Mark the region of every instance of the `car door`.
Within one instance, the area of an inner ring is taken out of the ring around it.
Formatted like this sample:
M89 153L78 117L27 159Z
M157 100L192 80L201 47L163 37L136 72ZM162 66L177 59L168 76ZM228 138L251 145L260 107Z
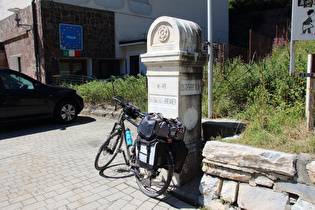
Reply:
M6 98L4 92L4 87L0 76L0 118L4 118L7 117L7 113Z
M37 83L26 77L21 74L10 72L2 72L0 75L2 79L4 87L4 92L6 101L7 111L7 117L20 117L32 115L39 115L48 114L49 106L49 100L47 95L43 93L43 92L39 86L35 84Z

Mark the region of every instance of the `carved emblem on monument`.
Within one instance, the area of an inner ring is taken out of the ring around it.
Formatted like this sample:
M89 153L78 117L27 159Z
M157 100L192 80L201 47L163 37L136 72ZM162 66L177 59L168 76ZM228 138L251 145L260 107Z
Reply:
M167 41L170 35L170 32L167 26L163 25L161 26L160 26L158 30L159 40L163 43Z

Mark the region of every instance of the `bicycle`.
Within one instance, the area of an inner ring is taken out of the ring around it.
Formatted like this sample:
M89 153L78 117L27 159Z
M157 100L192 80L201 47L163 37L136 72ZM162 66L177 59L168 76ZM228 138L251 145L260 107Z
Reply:
M122 153L124 158L125 163L129 168L136 178L136 182L141 191L146 195L150 197L156 197L164 193L168 188L170 184L173 174L174 167L172 154L170 149L166 145L162 155L163 163L156 168L150 170L146 168L140 167L140 165L136 163L136 153L134 148L130 149L130 148L127 144L126 131L125 124L125 120L129 121L132 125L138 127L139 125L134 121L139 117L144 117L145 115L139 108L135 106L130 103L126 103L122 101L122 97L116 95L113 99L123 108L118 120L114 125L109 136L101 146L98 151L96 156L94 165L97 170L105 170L114 159L118 153ZM165 144L171 143L165 139L161 139L157 140ZM124 150L122 145L124 141Z

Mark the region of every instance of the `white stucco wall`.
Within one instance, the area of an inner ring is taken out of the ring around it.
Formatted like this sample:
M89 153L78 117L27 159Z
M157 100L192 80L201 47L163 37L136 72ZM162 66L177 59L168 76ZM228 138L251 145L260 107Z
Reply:
M147 37L148 29L155 19L161 16L169 16L189 20L197 23L201 28L205 39L207 39L207 0L133 0L53 0L54 2L63 3L96 9L107 10L115 12L115 18L116 58L124 60L128 62L129 55L146 53L146 44L138 45L131 47L122 47L118 45L122 42L140 40L145 40ZM212 0L213 4L213 41L215 42L228 43L228 29L229 25L228 20L228 0ZM2 0L2 6L0 6L0 20L12 14L6 10L12 7L26 8L25 7L31 4L32 0Z
M13 13L8 11L9 8L13 8L17 7L21 9L25 8L30 5L32 1L30 0L0 0L0 20L1 20L11 15L13 15Z

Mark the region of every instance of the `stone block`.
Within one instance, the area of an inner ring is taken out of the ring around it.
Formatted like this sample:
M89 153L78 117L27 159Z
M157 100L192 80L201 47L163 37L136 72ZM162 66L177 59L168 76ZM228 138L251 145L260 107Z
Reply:
M306 201L302 200L303 199L298 199L298 201L292 206L291 210L315 210L315 205Z
M286 206L289 201L289 196L279 192L276 192L270 189L259 187L251 187L250 185L242 183L239 187L238 202L239 207L243 209L258 210L274 210L285 209Z
M233 181L229 181L225 180L223 183L220 195L221 199L223 199L225 201L233 203L237 200L238 188L239 184L238 183Z
M199 189L200 193L202 194L204 198L212 199L216 199L219 198L220 190L221 192L222 183L222 179L210 176L205 174L202 178L200 182Z
M312 161L312 162L306 165L306 168L310 179L313 184L315 184L315 161Z
M249 182L249 181L252 177L250 173L248 173L240 171L222 167L210 164L203 162L203 165L202 170L207 174L220 177L238 181L245 182Z
M230 208L229 209L229 204L223 204L221 200L214 200L210 203L205 205L205 206L207 209L216 210L229 210Z
M255 178L255 182L258 186L259 185L267 187L272 187L274 183L274 181L264 176L257 176L259 177Z
M315 187L309 186L303 184L288 182L277 182L274 187L275 190L286 192L297 195L302 199L304 200L312 203L315 204Z
M208 210L210 205L211 206L216 203L218 202L222 202L221 201L220 199L213 199L215 200L207 198L202 195L200 197L199 195L198 202L200 206L202 206L206 207Z
M269 179L274 181L277 180L288 181L286 180L292 179L292 177L278 174L271 172L265 171L267 172L258 171L260 170L250 168L237 166L229 164L212 161L205 158L202 160L203 164L203 171L211 175L217 176L221 176L221 174L217 173L210 174L212 173L210 167L213 168L220 169L225 172L223 173L222 174L223 178L225 178L232 179L237 181L248 182L251 178L253 174L260 174L269 178ZM224 173L229 172L229 171L234 172L237 174L231 173L232 174L227 173L228 178L224 176Z
M311 182L312 176L311 177L309 171L306 167L306 165L310 164L311 162L315 160L315 156L305 153L303 153L297 156L296 170L297 168L297 182L299 183L306 184L310 184L314 183L315 182L315 178L314 177L314 182L312 180Z
M261 149L235 144L227 143L216 141L208 141L205 146L203 150L203 155L206 159L225 164L235 165L236 166L249 168L261 171L266 171L293 177L296 173L295 165L296 161L296 155Z

